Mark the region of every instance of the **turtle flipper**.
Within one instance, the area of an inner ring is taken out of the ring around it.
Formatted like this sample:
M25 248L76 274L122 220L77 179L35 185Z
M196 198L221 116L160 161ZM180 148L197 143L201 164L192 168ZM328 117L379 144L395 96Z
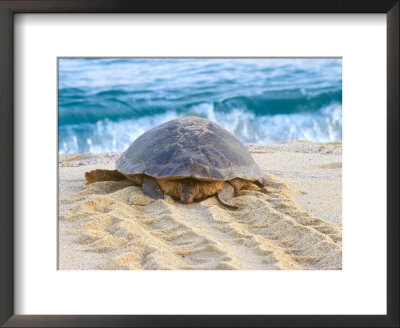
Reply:
M217 195L220 202L227 206L236 208L228 203L226 203L234 197L235 188L232 185L226 182L223 186L218 192Z
M90 183L101 181L120 181L126 179L126 178L123 174L116 170L107 170L98 169L87 172L85 172L85 177L89 184Z
M266 184L265 185L265 181L262 177L252 183L256 184L255 185L261 188L265 186Z
M262 177L252 183L254 184L260 188L261 188L261 192L265 193L265 194L269 193L267 191L267 184L265 179Z
M142 189L145 194L150 197L157 200L158 199L164 199L164 193L163 191L154 178L149 177L145 175L143 178Z
M234 190L234 195L237 196L242 188L246 186L246 184L244 180L239 178L235 178L229 181L229 183L233 186Z

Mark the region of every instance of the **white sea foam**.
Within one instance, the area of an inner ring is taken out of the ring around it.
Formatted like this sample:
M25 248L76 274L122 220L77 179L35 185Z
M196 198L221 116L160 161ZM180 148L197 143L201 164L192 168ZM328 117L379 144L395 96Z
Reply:
M342 137L342 131L341 104L335 104L326 106L316 112L257 116L253 113L242 109L235 108L228 113L224 113L215 111L212 103L204 103L192 107L190 111L185 115L172 110L164 114L142 117L137 119L114 122L106 119L93 124L61 126L59 132L62 136L62 141L59 145L59 153L83 153L87 152L96 153L123 151L138 137L144 132L161 123L187 115L197 115L218 123L239 138L242 142L255 143L262 143L297 139L322 142L340 141Z
M214 58L170 59L110 58L102 59L64 58L59 60L59 153L90 152L97 153L119 151L126 149L132 141L144 132L165 121L188 115L197 115L220 124L244 142L258 143L299 139L324 142L341 140L342 59L284 59L268 58L228 59Z

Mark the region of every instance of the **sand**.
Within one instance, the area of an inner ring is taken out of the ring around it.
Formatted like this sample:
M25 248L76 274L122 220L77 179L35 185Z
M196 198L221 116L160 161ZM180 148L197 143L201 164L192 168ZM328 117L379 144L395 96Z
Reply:
M241 191L231 202L235 209L222 205L215 196L200 202L186 205L177 202L167 195L164 200L154 200L144 195L140 187L133 186L129 181L86 183L83 172L97 168L115 169L115 161L121 153L101 154L71 154L59 156L59 270L105 269L109 270L134 269L252 269L289 269L340 270L342 266L341 183L342 143L314 143L302 141L293 141L284 143L248 144L250 152L263 171L268 182L267 194L254 190Z

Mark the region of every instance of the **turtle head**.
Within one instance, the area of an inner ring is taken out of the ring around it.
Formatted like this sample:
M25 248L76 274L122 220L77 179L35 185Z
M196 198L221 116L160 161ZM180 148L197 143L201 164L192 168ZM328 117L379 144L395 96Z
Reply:
M193 202L194 199L198 192L198 184L196 180L192 179L181 179L179 185L179 193L181 202L185 203L186 204Z

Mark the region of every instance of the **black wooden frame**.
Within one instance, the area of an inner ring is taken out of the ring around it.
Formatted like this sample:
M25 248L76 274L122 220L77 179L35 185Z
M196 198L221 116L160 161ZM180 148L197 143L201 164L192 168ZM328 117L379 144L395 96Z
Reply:
M399 0L198 0L23 0L0 0L0 150L0 279L0 323L7 327L149 327L157 326L194 327L202 326L293 327L399 327L399 151L399 28ZM318 315L284 316L277 315L259 316L212 316L160 315L146 316L134 315L130 316L92 315L14 315L13 279L14 275L13 263L14 167L14 148L13 75L13 18L15 13L385 13L387 17L387 243L387 315L370 315L366 316L352 315Z

